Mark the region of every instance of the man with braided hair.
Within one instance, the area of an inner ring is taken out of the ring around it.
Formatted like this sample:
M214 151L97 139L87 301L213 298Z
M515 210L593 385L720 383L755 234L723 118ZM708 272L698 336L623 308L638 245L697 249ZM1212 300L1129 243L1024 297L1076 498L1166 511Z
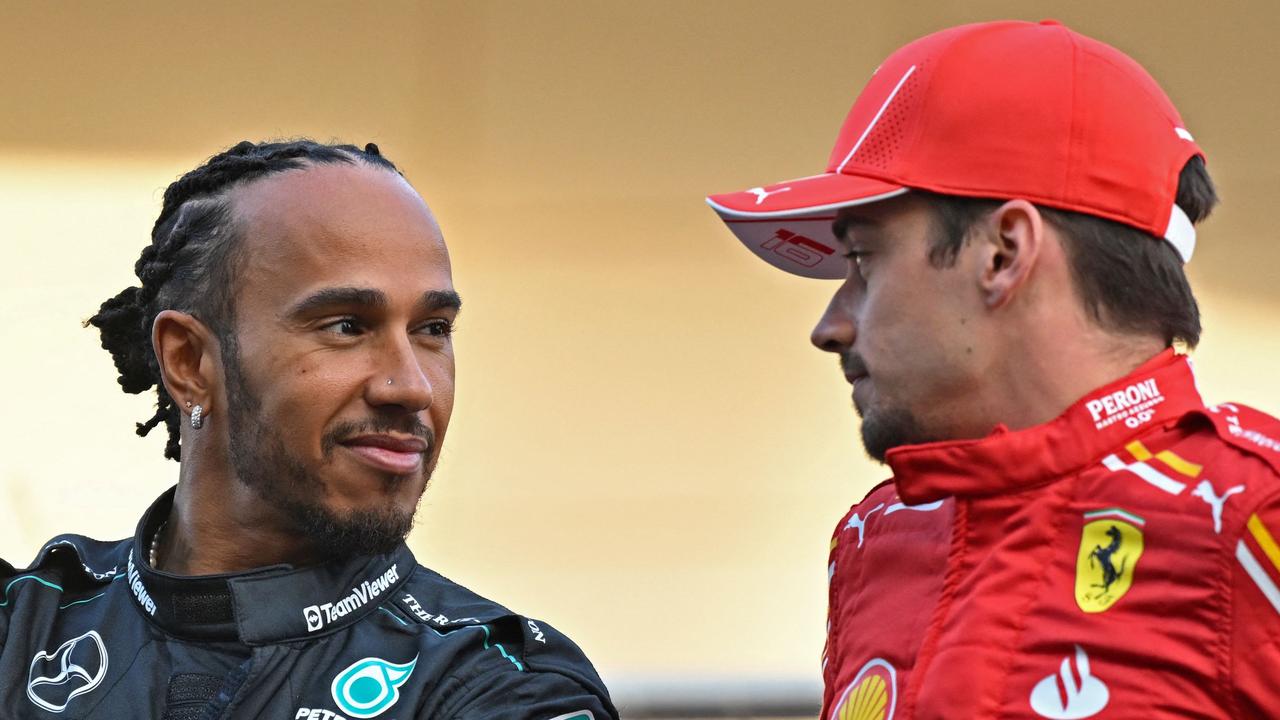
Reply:
M426 204L375 146L327 145L303 141L235 145L173 183L135 270L140 284L110 298L88 322L99 329L127 393L158 392L157 412L137 429L142 436L163 422L169 435L164 455L180 462L177 485L152 504L130 540L108 543L68 534L49 540L27 570L0 563L0 718L309 718L505 718L599 720L616 715L601 680L579 648L544 622L521 617L417 564L404 539L437 460L453 406L454 366L451 333L460 305L440 231Z

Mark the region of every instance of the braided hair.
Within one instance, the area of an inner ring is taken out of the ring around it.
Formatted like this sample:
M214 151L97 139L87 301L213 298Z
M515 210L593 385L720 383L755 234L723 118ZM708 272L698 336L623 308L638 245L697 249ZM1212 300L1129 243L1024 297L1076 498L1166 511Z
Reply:
M170 435L164 451L165 458L180 460L180 410L165 388L151 343L151 327L158 313L169 308L190 314L207 324L222 342L224 354L235 351L233 290L240 237L228 195L233 188L261 178L314 164L363 163L398 173L398 169L371 142L362 149L352 145L318 143L307 138L293 141L256 143L244 141L208 159L204 164L180 177L164 191L162 209L152 229L151 241L134 265L140 283L103 302L98 312L84 323L100 329L102 347L111 353L119 375L118 381L126 393L140 394L155 386L158 397L155 414L144 423L137 423L137 434L144 437L163 420Z

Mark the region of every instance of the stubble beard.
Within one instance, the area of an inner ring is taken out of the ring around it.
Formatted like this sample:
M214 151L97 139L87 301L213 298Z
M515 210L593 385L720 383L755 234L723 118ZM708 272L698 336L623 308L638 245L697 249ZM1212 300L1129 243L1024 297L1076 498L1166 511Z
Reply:
M862 419L860 433L864 449L871 458L884 464L889 450L900 446L923 443L930 439L914 414L902 407L865 407L855 400L855 409Z
M385 504L380 507L337 513L322 503L328 491L323 481L308 469L302 461L288 451L278 425L267 422L261 415L260 404L246 383L235 342L224 343L223 362L226 371L229 446L232 464L241 482L278 510L295 532L305 538L317 558L338 559L389 553L401 543L413 526L415 508L406 511L396 504L389 493ZM412 476L397 476L389 479L390 489L410 480ZM325 442L326 456L336 446L336 442Z

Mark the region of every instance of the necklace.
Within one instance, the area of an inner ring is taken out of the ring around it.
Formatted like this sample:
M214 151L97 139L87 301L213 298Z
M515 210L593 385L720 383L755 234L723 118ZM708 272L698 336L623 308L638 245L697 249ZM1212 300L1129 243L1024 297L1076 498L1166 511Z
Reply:
M151 541L149 548L149 562L153 569L158 569L158 562L157 564L159 542L161 535L167 524L167 520L158 528Z

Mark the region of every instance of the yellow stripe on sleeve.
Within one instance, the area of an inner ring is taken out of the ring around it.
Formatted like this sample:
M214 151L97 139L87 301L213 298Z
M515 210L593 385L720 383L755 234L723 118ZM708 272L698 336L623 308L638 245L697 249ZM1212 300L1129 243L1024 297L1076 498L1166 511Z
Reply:
M1141 441L1135 440L1126 445L1125 449L1133 455L1136 460L1141 461L1146 461L1151 459L1152 455Z
M1185 460L1171 451L1165 450L1157 454L1156 457L1167 465L1183 475L1194 478L1202 472L1203 468L1201 465Z
M1280 572L1280 547L1257 515L1252 513L1247 523L1247 527L1260 547L1276 569Z

